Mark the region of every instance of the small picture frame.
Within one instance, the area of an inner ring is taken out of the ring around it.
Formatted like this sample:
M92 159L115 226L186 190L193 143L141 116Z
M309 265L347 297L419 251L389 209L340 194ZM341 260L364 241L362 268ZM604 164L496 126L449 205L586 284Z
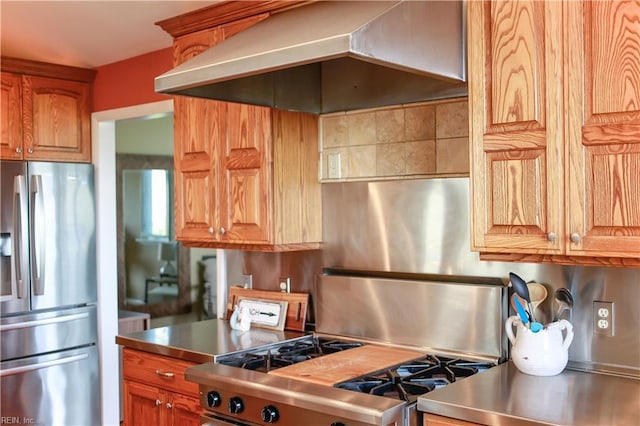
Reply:
M287 315L288 301L277 301L239 297L238 302L238 307L242 309L248 309L251 320L251 326L276 330L283 330Z

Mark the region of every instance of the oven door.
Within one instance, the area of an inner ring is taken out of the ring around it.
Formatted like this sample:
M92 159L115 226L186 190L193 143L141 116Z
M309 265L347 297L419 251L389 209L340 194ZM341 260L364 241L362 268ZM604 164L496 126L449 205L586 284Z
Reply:
M255 424L249 423L242 423L238 422L233 419L229 419L211 415L211 413L205 413L207 414L202 414L200 418L200 422L202 426L226 426L230 425L237 426L252 426ZM254 426L259 426L258 424Z

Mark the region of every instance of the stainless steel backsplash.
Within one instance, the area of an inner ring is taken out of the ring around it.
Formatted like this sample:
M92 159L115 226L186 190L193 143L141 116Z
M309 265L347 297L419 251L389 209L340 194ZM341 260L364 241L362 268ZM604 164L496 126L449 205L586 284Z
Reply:
M575 305L568 318L574 327L575 338L570 348L570 367L575 368L616 373L640 377L640 269L570 266L547 264L497 262L480 261L478 254L470 251L469 198L469 178L439 178L435 179L337 183L323 184L323 266L358 270L426 274L435 274L507 278L509 272L515 272L528 281L536 281L544 284L550 294L536 313L548 322L556 308L553 302L553 290L566 286L574 296ZM594 301L614 302L614 333L612 337L594 333Z

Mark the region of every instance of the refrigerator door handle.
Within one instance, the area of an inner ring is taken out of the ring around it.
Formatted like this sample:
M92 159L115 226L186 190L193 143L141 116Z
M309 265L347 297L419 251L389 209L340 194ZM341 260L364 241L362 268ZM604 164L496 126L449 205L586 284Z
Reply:
M32 203L31 216L31 227L30 238L32 274L33 290L35 295L44 295L44 281L45 263L44 248L46 232L46 223L44 216L44 200L41 175L32 175L31 180L31 199Z
M18 175L14 177L13 226L14 227L13 246L14 273L12 275L12 286L18 299L24 298L27 284L26 269L26 258L24 254L26 243L24 239L26 236L23 228L26 222L25 213L26 215L25 202L26 183L24 175Z
M0 332L5 332L5 331L21 329L38 326L60 323L72 321L82 319L89 318L89 314L85 312L86 313L80 313L50 318L36 320L16 323L12 324L8 324L0 325Z
M10 368L0 370L0 377L8 376L33 371L40 369L47 368L54 366L66 364L74 362L88 358L88 354L84 353L54 360L33 364Z

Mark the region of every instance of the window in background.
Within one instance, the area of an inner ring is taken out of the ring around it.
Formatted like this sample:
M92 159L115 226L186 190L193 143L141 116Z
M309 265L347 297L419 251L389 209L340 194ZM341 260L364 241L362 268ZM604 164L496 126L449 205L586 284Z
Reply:
M171 173L166 170L150 169L152 170L145 170L142 176L141 188L142 202L141 210L142 216L142 221L141 238L148 240L160 240L167 241L172 239L170 230L171 214L171 209L167 207L172 205L169 198L170 196L169 190L172 178Z

